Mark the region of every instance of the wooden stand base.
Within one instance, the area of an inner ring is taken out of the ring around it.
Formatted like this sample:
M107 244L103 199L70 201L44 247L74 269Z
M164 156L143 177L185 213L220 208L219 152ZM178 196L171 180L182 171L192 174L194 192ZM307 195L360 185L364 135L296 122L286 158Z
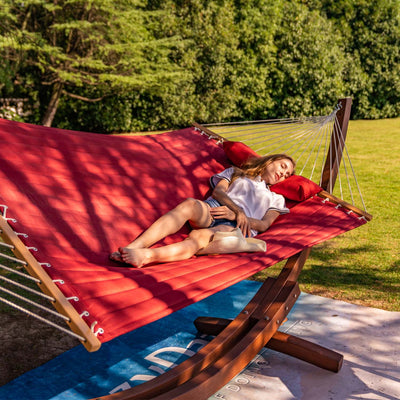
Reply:
M302 268L311 250L307 248L288 259L285 265L277 278L267 278L252 299L238 315L234 320L207 318L200 318L196 320L196 327L202 332L209 334L216 335L212 341L199 350L196 354L165 373L147 382L124 391L101 397L102 400L142 400L146 399L161 400L203 400L207 399L239 373L251 362L264 346L286 353L328 370L338 372L342 364L343 357L339 354L296 337L279 332L278 329L285 319L298 298L300 291L297 281Z
M341 369L343 362L343 356L336 352L321 346L295 336L278 331L276 331L265 347L291 356L302 360L322 368L333 372L337 372ZM202 317L198 317L194 323L199 332L210 335L216 336L224 329L228 326L231 320L222 318Z

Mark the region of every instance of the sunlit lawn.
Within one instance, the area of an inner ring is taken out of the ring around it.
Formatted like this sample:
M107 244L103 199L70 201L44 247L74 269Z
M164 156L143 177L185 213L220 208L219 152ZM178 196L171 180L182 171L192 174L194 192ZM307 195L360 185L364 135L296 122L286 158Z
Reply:
M323 296L393 311L400 311L400 200L399 196L400 186L400 119L362 121L350 121L347 144L368 211L373 215L373 220L361 227L315 247L300 276L300 284L302 291ZM265 274L270 275L276 273L278 267L273 267L257 275L255 279L259 279Z

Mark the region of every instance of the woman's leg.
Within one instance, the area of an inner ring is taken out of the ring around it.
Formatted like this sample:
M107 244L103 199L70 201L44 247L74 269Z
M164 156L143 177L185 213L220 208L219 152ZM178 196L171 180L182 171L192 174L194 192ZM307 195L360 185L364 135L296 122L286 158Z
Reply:
M188 198L173 209L162 216L157 220L136 239L126 247L133 248L146 248L154 244L160 240L170 235L175 233L181 229L185 223L189 221L194 228L203 228L207 227L211 224L212 220L209 207L205 202L191 198Z
M195 228L204 228L210 226L212 219L209 206L205 202L191 198L188 198L172 210L163 215L157 220L137 238L131 243L124 247L124 249L140 249L149 247L160 240L180 230L187 221ZM121 261L122 248L120 248L118 252L115 252L110 255L111 260Z
M139 268L147 264L157 262L167 262L183 260L191 257L201 249L207 246L215 232L216 228L211 228L209 229L200 229L192 230L189 235L185 240L165 246L156 248L132 248L126 247L120 249L121 253L121 257L123 261ZM231 229L229 226L227 229Z

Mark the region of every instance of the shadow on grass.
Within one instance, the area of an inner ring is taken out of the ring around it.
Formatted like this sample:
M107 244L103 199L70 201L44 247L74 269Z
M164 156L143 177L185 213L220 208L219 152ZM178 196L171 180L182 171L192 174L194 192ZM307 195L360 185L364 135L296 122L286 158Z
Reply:
M323 243L313 247L310 255L314 258L318 258L322 260L331 259L336 258L338 254L344 255L357 256L361 254L379 251L378 246L372 246L368 245L347 247L342 247L338 248L336 244L334 239Z
M394 261L387 269L388 272L400 272L400 258L396 259L398 260L394 260Z
M348 290L368 293L368 289L376 292L389 293L396 295L400 295L400 287L397 285L393 285L391 281L382 276L382 272L394 271L398 269L400 264L399 259L383 270L374 268L365 268L360 257L363 253L373 253L381 251L377 246L357 246L349 248L335 248L334 244L326 243L313 248L311 255L302 272L299 280L302 285L311 285L326 286L327 290ZM354 256L354 265L350 262Z

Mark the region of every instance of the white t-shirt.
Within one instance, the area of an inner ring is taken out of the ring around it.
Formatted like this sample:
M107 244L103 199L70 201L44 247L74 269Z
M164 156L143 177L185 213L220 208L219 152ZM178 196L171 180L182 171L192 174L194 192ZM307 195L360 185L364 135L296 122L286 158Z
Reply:
M277 211L281 214L285 214L290 212L286 206L284 197L271 191L264 181L259 176L254 179L243 177L237 178L228 188L227 193L234 203L242 208L248 217L261 220L269 209ZM235 169L231 167L211 177L210 179L212 187L215 187L221 179L225 179L230 182ZM252 229L252 236L255 236L258 232Z

